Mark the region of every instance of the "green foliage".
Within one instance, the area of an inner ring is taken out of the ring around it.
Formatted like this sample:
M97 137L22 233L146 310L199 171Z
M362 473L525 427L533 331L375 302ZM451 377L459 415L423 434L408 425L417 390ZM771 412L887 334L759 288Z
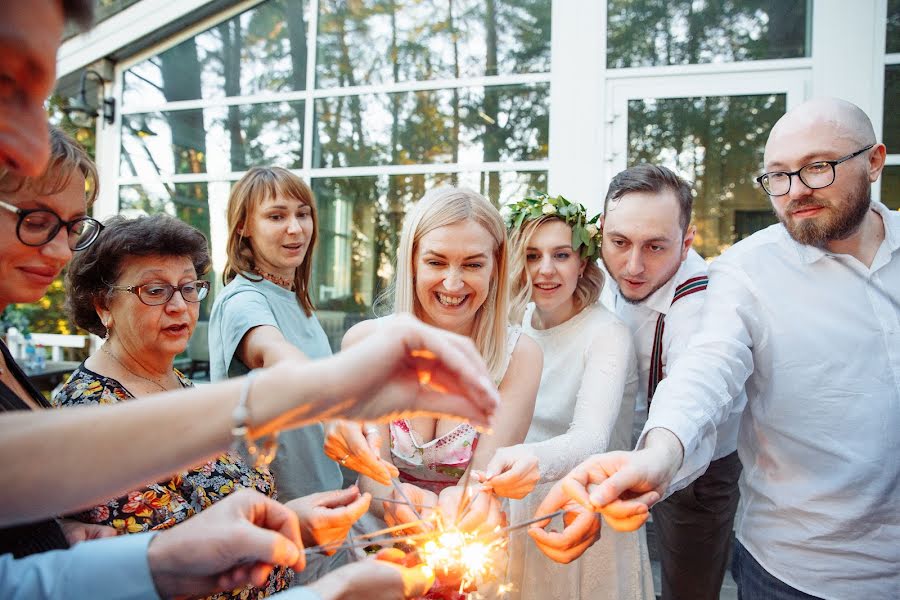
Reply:
M588 219L585 207L579 203L571 202L561 195L553 196L546 194L537 194L505 206L504 210L507 214L508 229L520 229L525 222L545 218L559 218L572 228L572 249L580 254L581 258L595 260L599 258L602 235L598 222L600 214Z

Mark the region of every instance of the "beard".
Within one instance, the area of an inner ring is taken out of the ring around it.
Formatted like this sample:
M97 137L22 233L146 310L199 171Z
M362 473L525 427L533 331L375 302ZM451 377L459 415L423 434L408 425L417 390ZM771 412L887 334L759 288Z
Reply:
M791 201L785 206L783 214L776 214L792 238L799 243L820 248L825 247L828 242L845 239L855 233L867 214L871 203L871 186L867 180L862 180L860 185L853 189L844 202L837 204L811 199ZM822 207L826 209L822 215L796 222L791 215L795 211L812 207Z

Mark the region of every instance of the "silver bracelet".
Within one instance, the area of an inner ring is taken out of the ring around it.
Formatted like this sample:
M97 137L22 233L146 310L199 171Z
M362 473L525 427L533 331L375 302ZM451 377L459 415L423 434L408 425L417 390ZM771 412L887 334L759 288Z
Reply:
M244 379L241 390L239 400L232 413L233 426L231 431L233 439L232 449L253 467L257 469L268 466L274 458L277 452L277 431L262 438L261 447L249 436L249 427L250 415L247 403L252 382L258 371L250 371Z

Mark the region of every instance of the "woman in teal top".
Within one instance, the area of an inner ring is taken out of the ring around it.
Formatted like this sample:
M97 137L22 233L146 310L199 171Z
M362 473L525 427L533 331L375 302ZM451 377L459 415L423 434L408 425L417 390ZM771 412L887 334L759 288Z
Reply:
M316 206L312 192L302 179L282 168L255 167L234 185L229 199L227 219L229 232L224 280L226 286L215 301L209 324L210 372L213 381L241 375L253 369L270 366L282 360L303 361L331 356L328 338L313 312L309 291L312 263L311 257L317 234ZM342 475L338 465L324 455L324 428L318 424L280 433L278 452L270 467L274 475L280 502L317 492L338 489L342 486ZM338 555L317 565L313 560L298 577L302 580L312 580L343 562Z

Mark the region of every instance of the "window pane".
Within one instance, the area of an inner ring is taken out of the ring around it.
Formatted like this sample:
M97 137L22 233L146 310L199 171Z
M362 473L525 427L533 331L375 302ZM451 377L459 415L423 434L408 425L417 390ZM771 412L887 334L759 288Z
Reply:
M887 147L888 153L895 154L900 153L900 117L897 107L900 102L900 64L890 65L885 68L885 89L883 119L883 141Z
M377 0L320 0L317 45L317 86L321 88L517 73L548 72L550 67L550 34L551 4L548 0L398 0L388 3Z
M511 161L543 159L547 157L549 84L423 91L316 99L317 137L314 148L314 167L333 167L404 164Z
M628 166L646 162L668 166L693 183L695 197L693 221L698 231L693 246L705 257L716 256L736 241L775 221L768 198L754 180L762 171L764 145L771 127L785 113L786 99L783 94L765 95L632 100L628 104Z
M530 192L546 190L546 171L532 172L468 173L329 178L314 179L312 185L317 201L320 229L319 241L314 253L313 298L317 308L316 314L326 331L334 349L338 349L344 332L355 323L372 315L374 301L387 287L393 279L395 254L404 217L409 209L427 190L437 186L458 185L479 191L502 204L521 197Z
M304 115L304 101L253 104L202 109L124 115L122 121L122 148L120 166L120 175L155 179L159 175L168 175L190 173L225 173L244 170L256 165L273 165L299 169L302 163L302 146Z
M807 23L811 16L807 0L745 0L738 2L723 2L714 0L608 0L607 65L612 68L741 61L808 56Z
M886 53L896 53L900 52L900 0L888 0L887 15Z
M885 167L882 175L881 196L881 202L893 210L900 210L900 165L892 165Z
M306 69L307 4L305 0L270 0L218 25L134 66L124 74L123 104L130 105L246 95L264 91L288 91L305 89Z

